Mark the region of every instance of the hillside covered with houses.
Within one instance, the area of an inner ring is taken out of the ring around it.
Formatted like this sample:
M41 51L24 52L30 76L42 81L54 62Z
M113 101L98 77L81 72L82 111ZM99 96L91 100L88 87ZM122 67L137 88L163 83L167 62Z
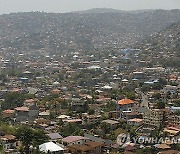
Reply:
M164 11L162 10L156 10L155 12L127 13L70 13L66 14L32 13L20 13L0 16L0 60L0 150L5 153L18 154L18 153L33 154L53 153L58 154L116 154L120 153L125 154L178 154L180 150L180 89L179 44L180 32L178 18L179 10ZM119 40L120 44L112 39L117 39L120 34L116 29L119 24L115 23L111 26L116 16L125 25L119 23L121 28L127 24L125 19L134 18L128 21L128 24L133 24L129 27L128 33L120 30L124 37L130 39L130 43ZM154 28L150 26L151 32L142 24L148 25L148 21L144 17L151 17L152 21L159 17L163 13L163 18L157 23L153 22ZM132 45L129 35L134 38L144 37L148 35L147 39L135 41ZM143 34L140 34L139 23L144 29ZM34 27L30 27L29 21L34 23ZM96 24L99 26L91 25L91 21ZM91 38L90 43L85 41ZM166 21L170 16L172 20ZM138 18L142 23L136 22ZM81 38L80 44L76 42ZM104 41L107 39L111 43ZM86 47L86 43L91 46ZM97 29L90 28L95 26ZM156 24L160 24L158 28ZM133 37L133 33L137 37Z

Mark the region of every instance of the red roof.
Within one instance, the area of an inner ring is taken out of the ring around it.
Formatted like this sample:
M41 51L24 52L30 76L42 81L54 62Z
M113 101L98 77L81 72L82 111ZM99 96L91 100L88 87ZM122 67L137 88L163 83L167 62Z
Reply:
M20 111L29 111L29 108L27 107L18 107L16 108L15 109L15 110Z
M125 147L125 151L133 151L137 149L133 146L129 145Z
M69 136L67 137L62 139L63 142L65 142L69 143L81 140L90 139L82 136Z
M4 110L3 113L10 114L14 113L16 111L12 110Z
M37 101L37 99L28 99L23 102L25 103L33 103Z
M12 92L20 92L24 89L17 88L14 88L13 87Z
M119 99L118 104L121 105L134 104L134 101L130 99L123 99L121 100L120 101Z
M78 122L82 122L82 119L66 119L68 120L64 120L64 122L73 123Z
M15 136L11 135L7 135L0 137L1 140L9 140L7 141L11 140L15 140L17 138Z

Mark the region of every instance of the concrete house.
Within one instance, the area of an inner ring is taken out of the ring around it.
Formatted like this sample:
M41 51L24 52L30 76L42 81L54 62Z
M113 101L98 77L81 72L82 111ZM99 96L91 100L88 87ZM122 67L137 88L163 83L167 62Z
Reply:
M37 105L33 105L29 107L29 120L33 120L37 118L39 114L39 107L35 106Z
M23 122L28 121L29 117L29 108L27 107L19 107L15 108L15 113L16 121L19 122Z
M7 153L11 151L11 152L16 151L17 141L15 136L11 135L3 135L5 136L0 136L0 140L4 147L4 152L8 152Z
M77 111L83 109L85 104L86 103L82 100L78 98L72 98L70 104L71 108L73 111Z
M63 137L58 133L48 133L50 134L45 134L49 137L50 141L55 142L56 142L62 139Z
M180 116L175 114L171 114L167 117L168 121L168 125L167 123L168 127L172 127L176 128L180 130Z
M17 122L25 122L31 120L33 120L38 117L39 112L39 108L37 106L33 105L33 106L28 107L22 106L24 107L19 107L15 108L15 117Z
M78 154L76 153L81 154L86 154L84 153L91 154L100 154L102 153L101 148L103 145L102 143L98 142L89 141L84 144L82 145L75 144L68 147L69 151L73 154Z
M100 120L101 116L102 115L90 115L87 113L83 113L82 116L83 124L94 124L98 122Z
M135 119L130 119L127 121L127 125L128 124L132 126L139 126L143 124L143 119L133 118Z
M162 91L165 93L171 92L169 93L174 94L177 92L178 88L177 86L166 85L163 89Z
M62 142L65 146L66 145L70 146L71 145L77 144L81 145L88 141L90 141L90 139L82 136L69 136L64 138L63 137Z
M121 99L123 100L119 100L117 103L117 109L120 113L120 118L123 118L124 117L123 113L124 115L123 111L127 111L125 112L129 111L127 112L132 112L132 108L134 107L135 102L133 100L127 99Z
M160 109L152 109L154 110L149 110L146 112L145 112L143 116L144 124L150 126L154 127L158 127L163 124L165 116L165 111Z
M119 123L118 121L112 120L103 120L102 123L105 123L111 127L112 129L116 129Z

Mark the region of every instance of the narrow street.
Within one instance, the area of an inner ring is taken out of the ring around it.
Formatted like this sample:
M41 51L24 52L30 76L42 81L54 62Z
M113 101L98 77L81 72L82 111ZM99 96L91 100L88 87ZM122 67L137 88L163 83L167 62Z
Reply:
M141 102L140 106L143 107L147 107L149 110L149 103L148 96L142 92L137 88L135 89L136 93L137 93L141 95Z

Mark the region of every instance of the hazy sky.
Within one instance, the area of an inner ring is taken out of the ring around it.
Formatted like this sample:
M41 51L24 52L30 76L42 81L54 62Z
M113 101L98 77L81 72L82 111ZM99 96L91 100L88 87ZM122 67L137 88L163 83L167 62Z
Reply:
M41 11L52 12L67 12L80 10L84 10L94 8L112 8L122 10L127 10L148 9L180 9L180 0L0 0L0 14L6 13L17 12Z

